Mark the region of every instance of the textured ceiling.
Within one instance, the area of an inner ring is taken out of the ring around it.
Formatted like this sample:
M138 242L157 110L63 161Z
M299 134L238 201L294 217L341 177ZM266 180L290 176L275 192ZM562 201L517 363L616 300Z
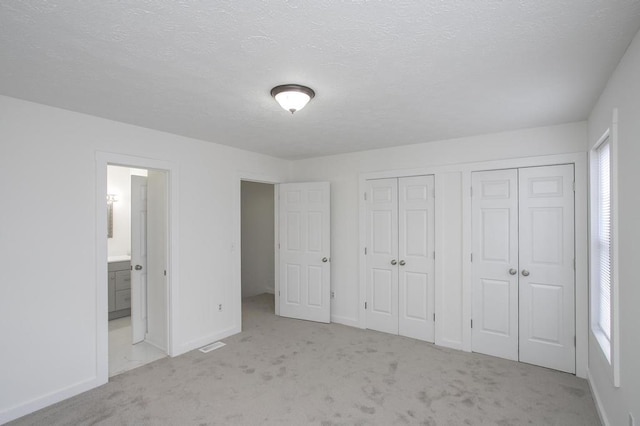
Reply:
M447 138L585 120L607 79L640 26L640 0L512 0L280 1L70 0L0 2L0 94L19 98L285 158L300 158L431 141ZM315 89L317 96L306 108L292 116L280 108L269 94L271 87L286 83L302 83Z

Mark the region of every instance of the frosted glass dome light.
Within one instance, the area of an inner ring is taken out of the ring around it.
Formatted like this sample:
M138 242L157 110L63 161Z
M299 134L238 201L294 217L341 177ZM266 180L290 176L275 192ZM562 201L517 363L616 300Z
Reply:
M300 110L305 107L308 102L315 96L315 92L308 87L295 84L288 84L274 87L271 91L271 94L280 105L284 109L292 113Z

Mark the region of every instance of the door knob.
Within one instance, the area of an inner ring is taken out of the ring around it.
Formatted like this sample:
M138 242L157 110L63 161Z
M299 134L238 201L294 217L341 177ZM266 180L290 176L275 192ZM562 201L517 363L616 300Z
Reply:
M328 262L328 258L327 257L323 257L322 260L323 264L324 263Z
M509 274L511 275L515 275L517 274L517 270L513 268L509 269Z
M394 259L390 261L391 265L396 265L397 263L398 262Z
M403 260L400 260L399 265L401 266L403 266L407 263Z
M134 269L137 270L141 270L143 269L142 265L138 265L140 264L137 265L136 264Z
M521 273L522 273L523 277L524 275L525 277L530 275L530 272L528 271L529 270L523 269Z

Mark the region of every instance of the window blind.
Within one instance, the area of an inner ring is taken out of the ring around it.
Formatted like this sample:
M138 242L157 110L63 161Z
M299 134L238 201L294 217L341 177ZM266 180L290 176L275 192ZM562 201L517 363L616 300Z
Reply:
M611 237L612 233L611 220L611 177L610 144L607 140L597 149L598 157L598 174L599 182L598 213L598 245L599 253L598 284L599 296L598 324L607 339L611 340L611 279L612 275L611 258Z

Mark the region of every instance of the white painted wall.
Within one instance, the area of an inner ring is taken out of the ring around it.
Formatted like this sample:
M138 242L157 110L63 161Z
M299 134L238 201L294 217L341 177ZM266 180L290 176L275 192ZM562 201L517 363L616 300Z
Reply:
M243 298L265 293L274 293L274 186L270 184L242 181L241 186L241 262L242 294Z
M207 339L231 333L239 327L233 299L241 293L233 288L235 257L231 250L236 238L233 205L237 195L236 177L241 170L278 177L283 181L288 179L289 162L232 148L0 96L0 191L3 195L3 205L0 211L0 257L3 267L2 294L0 305L1 366L11 366L0 370L0 423L84 389L96 378L96 290L96 150L172 162L179 171L178 225L179 229L178 255L180 264L178 279L174 282L176 303L174 345L176 354L192 349ZM220 302L226 308L221 312L216 308ZM47 361L43 362L43 346Z
M363 325L364 311L360 301L365 299L359 294L359 228L358 207L360 200L359 187L359 177L387 170L423 169L432 166L448 166L446 172L436 174L437 195L436 204L442 206L436 218L436 239L443 241L442 251L438 253L437 263L441 269L435 273L441 276L443 285L436 295L443 308L438 319L436 342L443 345L466 350L470 347L468 328L465 318L469 318L469 307L465 307L465 298L462 273L463 239L464 225L462 220L463 198L468 190L463 184L462 170L465 163L566 153L584 152L586 148L586 122L581 122L557 126L486 135L393 148L296 161L293 165L293 179L297 181L330 181L332 190L331 210L332 224L332 289L335 293L332 306L332 321L356 326Z
M613 108L618 108L618 173L619 177L618 194L619 275L620 365L620 388L614 388L610 369L594 337L590 334L589 349L589 371L591 384L599 404L605 423L612 425L627 425L629 412L634 414L636 425L640 424L640 341L638 308L640 304L640 289L637 264L640 257L640 223L638 219L640 210L640 138L640 34L638 32L612 76L589 118L588 127L589 147L593 146L611 124Z

